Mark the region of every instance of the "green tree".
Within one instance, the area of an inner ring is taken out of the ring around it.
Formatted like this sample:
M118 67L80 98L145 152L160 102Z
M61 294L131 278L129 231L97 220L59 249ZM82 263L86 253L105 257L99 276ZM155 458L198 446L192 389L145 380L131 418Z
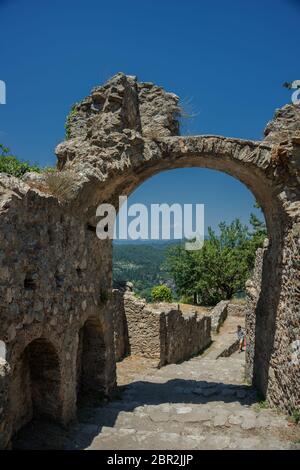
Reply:
M209 227L209 237L204 244L203 249L195 253L195 257L197 261L197 280L195 287L197 293L198 301L204 304L214 304L224 299L231 299L234 294L243 289L246 280L250 273L249 256L248 252L250 248L248 236L248 227L244 225L237 219L227 226L224 222L219 224L220 234L218 238L214 231Z
M267 236L267 231L265 222L261 221L255 214L251 213L250 218L250 223L252 227L251 235L253 243L256 245L256 249L262 245L264 241Z
M166 256L166 260L164 264L165 269L168 271L175 284L177 294L181 297L193 299L194 303L197 303L197 295L195 287L197 280L197 260L195 256L195 252L185 250L183 245L173 245L167 251Z
M172 302L172 292L170 288L164 285L157 285L159 286L154 286L151 291L151 297L153 302Z
M267 228L265 222L258 218L255 214L251 213L250 216L250 222L251 228L250 232L251 248L249 252L249 265L253 267L255 260L255 253L258 248L263 246L264 241L267 237ZM257 200L254 205L255 208L262 210L262 209Z
M172 276L176 286L177 293L181 296L193 298L195 303L200 303L206 305L213 305L222 300L231 299L233 295L244 289L245 283L250 274L254 264L256 248L261 246L266 235L265 228L256 217L252 215L250 223L253 227L251 231L237 219L228 225L224 221L219 224L220 233L219 237L210 227L208 231L208 238L204 243L203 248L198 251L186 251L183 246L172 247L167 254L167 267Z
M11 155L10 150L2 144L0 144L0 172L6 173L20 178L27 172L39 172L42 170L36 165L31 165L27 162L23 162L13 155Z

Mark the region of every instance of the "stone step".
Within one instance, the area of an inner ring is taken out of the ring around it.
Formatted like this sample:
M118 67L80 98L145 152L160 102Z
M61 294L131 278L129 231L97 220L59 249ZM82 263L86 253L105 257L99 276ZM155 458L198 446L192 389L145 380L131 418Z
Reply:
M150 431L142 431L131 428L121 428L119 429L105 428L100 436L96 437L87 449L118 450L150 449L161 450L188 450L197 449L201 450L244 449L264 449L268 450L283 449L290 449L292 444L273 438L266 437L263 439L259 436L253 436L227 435L223 433L189 434L185 434L167 431L161 432L156 430Z

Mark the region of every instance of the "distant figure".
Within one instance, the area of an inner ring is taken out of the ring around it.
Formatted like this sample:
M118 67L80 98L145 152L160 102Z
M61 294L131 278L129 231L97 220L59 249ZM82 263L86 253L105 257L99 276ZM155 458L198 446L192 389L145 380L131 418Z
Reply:
M245 334L240 325L238 325L236 331L239 342L239 353L243 352L244 341L245 339Z

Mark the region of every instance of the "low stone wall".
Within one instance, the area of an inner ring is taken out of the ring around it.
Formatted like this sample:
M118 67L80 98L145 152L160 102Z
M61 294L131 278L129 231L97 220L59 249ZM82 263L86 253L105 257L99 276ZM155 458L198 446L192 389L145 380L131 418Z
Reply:
M220 301L214 308L211 313L212 325L212 330L217 333L218 333L220 328L226 319L228 314L228 309L229 301Z
M127 288L114 294L116 301L114 305L115 333L115 338L120 337L124 328L124 323L126 320L126 327L128 334L128 343L120 348L120 343L115 340L116 355L120 358L121 350L134 355L140 355L151 358L156 358L158 366L162 366L166 364L179 362L187 359L203 351L211 343L211 317L195 313L183 314L177 304L147 304L143 299L139 299L135 297L134 293ZM123 303L120 307L120 298L123 298Z
M247 304L239 303L232 303L229 301L220 301L213 309L211 313L212 325L212 331L218 333L220 328L228 316L233 316L244 317L246 316Z
M246 316L247 304L245 303L229 303L227 309L227 313L228 317L232 316L239 317L244 317Z
M163 314L163 312L152 308L142 299L136 298L133 293L127 291L124 295L124 309L127 323L129 348L130 354L135 355L142 355L146 357L157 358L160 364L161 353L165 348L164 339L166 335Z
M187 314L183 314L178 308L169 310L166 305L166 310L162 312L163 331L166 333L160 338L164 342L165 348L162 347L161 352L160 365L180 362L200 353L211 343L211 318L208 316L199 314L195 312Z

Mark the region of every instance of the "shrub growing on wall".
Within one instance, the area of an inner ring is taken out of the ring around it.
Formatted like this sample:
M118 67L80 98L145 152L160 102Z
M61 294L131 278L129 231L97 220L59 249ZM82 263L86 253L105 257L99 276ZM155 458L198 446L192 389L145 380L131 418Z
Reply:
M22 162L16 157L11 154L9 149L2 144L0 144L0 172L6 173L20 178L27 172L39 172L42 170L36 165L31 165L27 162Z
M152 301L155 302L172 302L172 292L170 288L164 285L153 286L151 293Z

